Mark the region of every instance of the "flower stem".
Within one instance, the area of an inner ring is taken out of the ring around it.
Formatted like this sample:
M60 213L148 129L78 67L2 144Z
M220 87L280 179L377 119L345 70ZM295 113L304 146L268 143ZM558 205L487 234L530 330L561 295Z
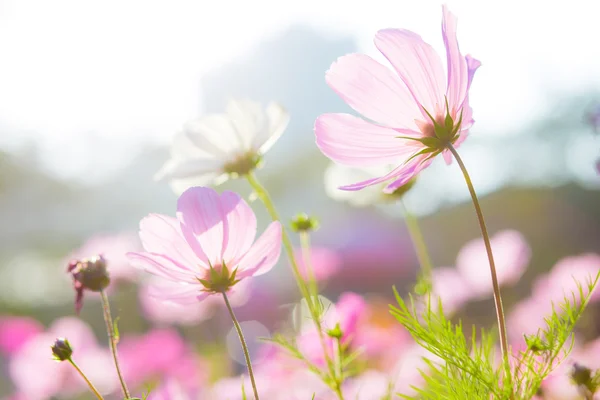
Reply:
M286 227L282 226L282 242L290 263L296 282L301 293L306 302L313 321L317 330L323 351L325 360L328 366L331 377L337 382L335 378L335 368L328 351L324 336L319 313L313 304L313 300L310 291L300 273L295 257L293 249ZM273 221L281 221L268 192L264 186L258 181L253 172L249 172L246 177L250 185L261 200L265 206ZM317 293L315 293L315 301L318 301Z
M224 300L238 335L243 351L247 367L247 368L254 394L255 400L259 400L259 397L255 380L252 367L251 361L248 349L241 327L235 315L228 298L225 292L222 292Z
M410 237L416 252L417 258L421 268L423 276L427 284L431 284L432 267L432 263L423 235L416 217L409 211L404 202L400 201L400 204L402 208L405 221Z
M342 351L340 339L339 337L335 339L335 347L334 354L335 358L334 361L336 366L336 370L338 374L336 381L337 385L335 389L336 394L340 400L344 400L344 398L341 389L341 382L343 382L343 376L342 355Z
M90 389L99 400L103 400L102 396L95 387L75 362L70 358L68 360L69 362L75 369L88 385Z
M497 316L500 340L501 350L505 365L506 372L510 381L510 371L508 365L509 355L508 350L506 326L500 290L491 245L484 218L473 184L466 168L461 158L455 148L450 143L448 148L452 153L458 164L461 170L470 193L477 216L485 246L489 262L492 281L495 305Z
M306 270L306 274L308 278L308 288L311 295L315 297L315 300L317 300L318 292L318 287L314 272L314 269L311 260L311 253L310 251L311 245L309 232L304 231L299 232L301 246L304 265Z
M129 399L131 396L124 379L121 371L118 359L117 344L117 339L114 330L114 325L110 309L110 304L107 296L104 290L101 290L101 295L104 317L109 338L109 343L113 357L114 362L117 373L122 389L123 394L125 397L125 399Z

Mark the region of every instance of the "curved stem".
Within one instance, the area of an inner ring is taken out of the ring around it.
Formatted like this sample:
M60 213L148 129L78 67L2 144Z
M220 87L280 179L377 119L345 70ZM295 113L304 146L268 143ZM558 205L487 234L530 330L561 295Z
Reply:
M310 237L309 233L305 231L302 231L299 233L301 246L303 261L307 276L309 293L315 297L315 301L317 301L318 292L318 288L311 259L310 247L311 247L310 241Z
M452 153L458 164L461 170L470 193L475 210L477 215L489 262L493 288L494 298L497 316L499 331L501 349L507 373L510 381L510 371L508 368L508 359L509 361L507 338L506 326L498 279L490 241L489 236L482 211L472 182L467 170L461 158L455 148L450 143L448 148Z
M228 298L225 292L222 293L225 303L230 315L239 338L243 351L247 367L247 368L254 394L255 400L259 400L259 397L253 371L249 353L247 345L240 325L237 319L231 306Z
M293 247L285 226L282 226L282 242L292 268L293 274L299 289L303 297L307 303L308 308L318 333L319 339L324 353L324 357L329 369L331 377L335 379L335 369L327 348L319 315L314 306L311 294L304 281L299 271L294 252ZM258 181L253 172L249 172L246 177L250 185L261 200L265 206L273 221L281 221L273 203L266 188ZM340 386L336 378L336 386ZM315 299L317 295L315 292Z
M123 394L125 399L129 399L131 396L124 379L121 371L118 359L117 344L117 339L115 335L114 329L114 325L110 309L110 304L107 296L104 290L101 290L101 295L104 317L109 338L109 343L113 357L114 362L117 373L122 389Z
M408 210L404 202L400 201L400 204L403 210L405 221L410 237L416 252L417 258L422 270L422 272L426 279L427 283L431 283L432 263L423 235L416 217Z
M99 400L103 400L102 396L91 382L83 372L74 361L70 358L68 360L70 364L74 367L79 374L85 381L88 385L90 389Z

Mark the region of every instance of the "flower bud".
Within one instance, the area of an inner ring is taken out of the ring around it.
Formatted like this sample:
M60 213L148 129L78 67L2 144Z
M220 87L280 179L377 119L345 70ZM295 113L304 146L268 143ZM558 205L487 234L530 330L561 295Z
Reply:
M291 229L295 232L305 232L314 231L319 228L319 223L318 219L314 217L309 217L306 213L302 213L297 215L292 219L291 224Z
M71 358L73 351L70 344L68 340L64 338L57 338L51 348L54 359L58 361L63 361L68 360Z
M70 273L73 279L73 285L76 292L76 298L75 303L76 311L78 314L82 306L83 296L84 289L96 292L102 291L109 285L110 281L109 275L107 270L106 261L101 254L87 259L77 260L73 260L69 263L67 271Z
M343 334L339 323L338 322L334 328L329 330L326 332L328 336L333 338L340 339L342 338Z

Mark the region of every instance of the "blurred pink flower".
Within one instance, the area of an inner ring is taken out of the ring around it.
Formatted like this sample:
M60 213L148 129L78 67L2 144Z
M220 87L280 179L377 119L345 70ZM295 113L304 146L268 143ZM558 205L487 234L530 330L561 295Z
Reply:
M85 382L68 363L55 361L52 357L50 347L57 337L67 337L73 348L73 358L101 393L107 394L113 392L117 387L117 381L110 353L107 349L99 346L91 329L83 322L77 318L66 317L55 321L48 330L33 337L10 359L9 368L10 376L18 392L25 398L39 400L49 399L58 395L74 395L89 390Z
M134 265L150 273L178 284L177 290L164 290L164 298L182 304L188 304L205 298L210 294L229 290L236 281L265 273L273 267L279 258L281 245L281 226L279 222L272 222L258 240L254 242L256 231L256 218L252 210L240 196L230 191L225 191L220 195L211 188L195 187L189 189L182 194L178 201L177 219L162 215L152 214L140 221L140 236L145 252L127 254Z
M310 250L310 260L314 276L317 281L325 281L335 274L336 274L341 264L341 258L338 253L330 249L323 247L312 246ZM300 273L304 279L308 279L308 271L304 261L302 250L299 248L294 250Z
M504 230L493 235L490 240L494 256L499 285L515 284L522 276L531 258L531 250L523 235L519 232L514 230ZM456 267L463 277L473 297L483 298L491 295L493 291L491 277L488 266L488 259L483 239L475 239L464 245L457 256Z
M69 254L66 260L65 265L72 260L78 260L93 257L91 256L102 255L107 262L107 268L110 275L111 283L109 287L113 287L120 282L127 281L133 282L137 279L138 271L132 267L126 255L127 252L136 251L140 249L140 244L138 239L134 234L124 233L110 235L101 235L95 236L89 239L79 248Z
M323 114L316 120L315 129L317 145L326 156L338 163L350 166L367 167L391 164L398 166L386 175L339 188L346 190L357 190L386 181L392 181L383 191L390 193L406 183L431 163L433 157L442 152L447 162L451 161L448 142L458 146L464 141L473 121L468 99L468 92L474 73L481 63L475 59L461 54L456 37L457 19L443 5L442 35L446 49L447 63L447 78L445 78L442 63L439 56L431 46L423 41L420 36L410 31L401 29L386 29L378 31L374 40L376 46L392 65L396 74L367 55L352 54L341 57L331 66L326 76L327 83L353 109L364 116L366 120L347 114Z
M196 400L201 399L200 394L201 390L193 390L187 389L175 379L167 379L149 393L147 400Z
M471 288L463 275L458 272L455 268L447 267L439 267L432 270L432 281L431 298L433 307L437 307L437 301L441 301L445 315L451 315L463 306L472 296Z
M371 400L379 400L387 398L386 396L389 392L390 380L384 373L376 370L367 370L360 375L347 380L343 388L343 392L344 398L350 399Z
M132 386L137 387L146 382L156 379L161 380L174 379L187 390L198 389L205 381L207 377L205 369L202 363L195 355L192 347L186 344L176 331L167 329L155 329L141 336L127 336L122 339L119 345L119 353L125 380Z
M571 294L575 292L577 301L579 299L577 283L581 284L584 288L584 293L587 293L586 286L589 281L595 279L600 269L600 255L593 253L587 253L576 256L572 256L564 258L557 263L548 274L537 279L533 287L532 296L543 300L547 302L553 302L558 303L563 302L565 295L571 300ZM591 297L591 301L594 302L600 299L600 290L595 290Z
M17 352L32 338L44 331L44 327L41 323L34 319L29 317L3 316L0 316L0 353L7 355L11 355Z

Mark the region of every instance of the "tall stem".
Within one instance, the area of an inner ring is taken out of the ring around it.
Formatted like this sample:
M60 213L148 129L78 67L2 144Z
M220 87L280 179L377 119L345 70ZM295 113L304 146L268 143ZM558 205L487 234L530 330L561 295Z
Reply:
M114 325L110 309L110 304L107 296L104 290L101 291L101 296L103 308L104 318L106 325L107 332L109 337L109 343L113 357L114 362L117 373L122 389L123 394L125 399L129 399L131 396L124 379L121 371L118 359L117 344L117 339L115 335L114 329Z
M305 231L301 231L299 234L300 238L303 260L306 272L308 283L308 288L311 295L315 297L315 301L317 301L318 292L318 288L311 259L310 247L311 247L310 241L310 237L309 233Z
M508 368L508 359L509 361L507 338L506 326L500 290L491 245L484 218L473 184L466 168L461 158L455 148L450 143L448 148L452 153L456 160L461 170L470 193L475 210L477 215L488 258L492 280L495 305L497 316L499 331L501 349L507 373L511 374ZM510 383L510 375L509 376L508 375Z
M259 397L255 380L252 367L251 361L248 349L241 327L237 319L231 306L228 298L225 292L222 292L225 303L230 315L239 338L243 351L247 367L247 368L254 394L255 400L259 400Z
M90 389L99 400L103 400L102 396L95 387L75 362L70 358L68 360L69 362L75 369L88 385Z
M432 263L423 235L416 217L408 210L404 202L400 201L400 204L402 208L406 225L412 242L415 249L418 261L422 270L423 275L429 284L431 283Z
M328 366L331 377L335 379L335 369L327 348L319 315L313 305L311 295L299 271L292 245L285 225L282 228L282 242L290 263L296 282L301 293L306 302L310 313L318 333L319 338L323 350L325 361ZM249 172L246 176L249 183L257 195L261 200L265 206L273 221L281 221L268 192L264 186L258 181L253 172Z

